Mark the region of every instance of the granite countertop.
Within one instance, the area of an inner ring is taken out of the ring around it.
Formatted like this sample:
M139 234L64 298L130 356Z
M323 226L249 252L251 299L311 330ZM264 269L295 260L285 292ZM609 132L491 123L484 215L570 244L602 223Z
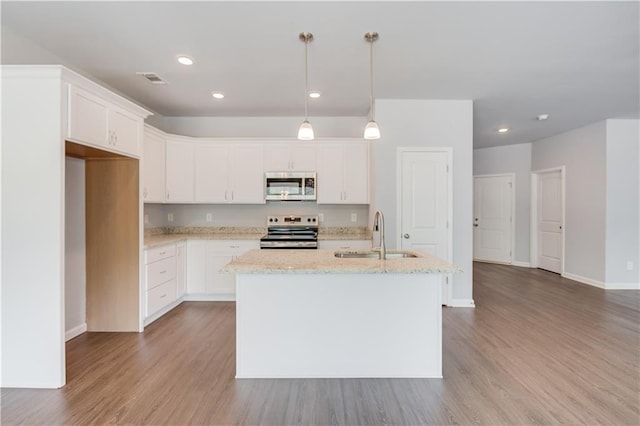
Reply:
M170 228L156 228L148 231L144 237L144 249L185 241L189 239L212 240L258 240L267 233L266 228L254 227L174 227ZM329 228L319 228L318 240L367 240L371 238L371 234L364 228L338 227L333 227Z
M421 273L453 273L463 271L458 267L434 256L415 252L410 252L420 256L415 258L402 258L385 260L362 258L338 258L334 256L335 250L321 249L317 250L252 250L238 257L224 267L221 271L251 274L321 274L344 273L362 274L375 273L406 274Z

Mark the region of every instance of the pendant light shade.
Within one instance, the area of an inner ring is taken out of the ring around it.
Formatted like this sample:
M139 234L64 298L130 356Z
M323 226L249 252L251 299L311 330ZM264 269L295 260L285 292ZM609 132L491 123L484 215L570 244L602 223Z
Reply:
M304 32L299 34L299 39L305 43L305 91L304 95L305 109L305 118L299 128L298 133L298 140L314 140L314 132L311 124L308 120L308 43L313 40L313 35L310 33Z
M314 138L314 132L312 127L309 121L305 120L301 124L298 130L298 139L301 140L313 140Z
M364 36L366 41L370 43L370 113L369 120L364 129L364 139L372 140L380 138L380 131L378 125L375 120L374 99L374 91L373 68L373 44L379 37L378 32L367 32Z

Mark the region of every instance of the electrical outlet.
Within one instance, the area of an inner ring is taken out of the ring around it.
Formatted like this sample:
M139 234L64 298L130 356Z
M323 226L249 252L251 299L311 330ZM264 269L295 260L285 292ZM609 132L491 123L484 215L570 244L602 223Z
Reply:
M357 222L357 213L353 212L352 214L351 212L351 222Z
M167 218L168 222L173 222L174 220L174 214L172 213L168 213Z
M627 270L630 271L634 269L634 265L633 261L628 261L627 264Z
M144 216L144 223L147 224L149 223L149 216L150 215L146 214Z
M207 213L206 216L206 222L212 222L212 213Z
M323 223L324 221L324 215L323 213L319 213L318 215L318 219L320 223Z

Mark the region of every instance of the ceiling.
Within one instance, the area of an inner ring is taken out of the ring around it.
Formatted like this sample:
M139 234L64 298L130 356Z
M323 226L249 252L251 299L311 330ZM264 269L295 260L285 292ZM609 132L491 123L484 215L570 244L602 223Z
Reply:
M638 118L640 107L639 2L364 2L239 2L19 2L1 1L2 26L36 44L162 116L303 116L304 95L304 46L297 35L304 30L313 33L315 39L309 46L309 86L323 95L308 102L311 122L314 116L367 116L369 108L369 45L364 39L365 32L376 31L381 36L374 46L375 97L382 99L470 99L474 101L474 148L529 142L608 118ZM2 63L30 62L34 59L23 59L3 37ZM141 71L155 73L170 82L166 85L153 85L135 73ZM193 57L195 64L188 67L175 61L179 53ZM213 89L225 93L225 100L214 100L211 95ZM544 112L551 116L544 122L534 118ZM505 125L512 130L500 135L496 130Z

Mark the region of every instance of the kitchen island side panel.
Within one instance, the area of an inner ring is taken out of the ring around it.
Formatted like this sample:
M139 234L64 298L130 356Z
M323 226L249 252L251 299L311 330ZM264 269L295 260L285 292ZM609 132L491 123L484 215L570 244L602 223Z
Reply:
M239 274L236 279L237 350L236 357L236 378L365 377L442 377L442 350L440 288L440 274Z

